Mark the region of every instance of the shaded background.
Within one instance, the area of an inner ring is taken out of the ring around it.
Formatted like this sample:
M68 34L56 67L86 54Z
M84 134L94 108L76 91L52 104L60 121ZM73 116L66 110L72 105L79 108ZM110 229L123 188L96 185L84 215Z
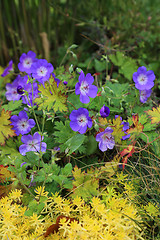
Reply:
M63 58L68 47L74 43L80 46L75 50L79 61L83 61L90 56L99 56L110 53L112 48L119 50L125 50L126 54L136 59L141 59L144 63L153 65L154 71L158 71L159 67L160 39L160 4L158 0L131 0L127 1L119 0L94 0L90 1L82 0L0 0L0 65L5 66L11 58L17 64L21 54L30 50L36 52L40 57L45 58L56 66L58 66ZM68 61L67 57L66 59L64 63Z

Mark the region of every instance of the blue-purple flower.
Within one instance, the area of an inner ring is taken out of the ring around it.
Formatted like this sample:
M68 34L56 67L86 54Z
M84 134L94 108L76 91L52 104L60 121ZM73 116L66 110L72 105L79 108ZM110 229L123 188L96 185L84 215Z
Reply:
M77 131L81 134L84 134L86 131L88 126L90 129L92 126L92 120L89 116L89 113L87 109L83 108L79 108L78 110L73 110L70 115L69 117L71 121L70 124L70 126L73 131Z
M104 105L100 110L100 114L102 118L103 116L105 118L109 116L110 112L110 111L109 107L108 107Z
M66 85L69 83L67 81L63 81L63 84Z
M21 134L23 135L29 133L31 130L35 125L35 121L33 119L29 119L27 113L25 111L21 111L18 116L16 115L11 116L10 121L11 119L11 125L13 125L13 128L12 129L16 131L14 132L18 135L17 136Z
M135 83L135 87L140 90L147 90L151 89L154 85L155 76L153 71L151 70L147 71L146 67L143 66L138 68L137 72L133 73L133 80Z
M35 132L33 136L29 134L30 135L24 135L21 137L21 141L25 144L23 144L19 147L19 151L23 156L26 155L26 152L34 151L35 152L46 152L46 148L47 146L45 142L42 142L42 141L44 137L40 137L42 136L37 132Z
M18 91L18 87L20 90L20 86L22 90L23 88L23 93L25 90L26 94L22 95L22 101L25 105L26 104L30 106L33 106L33 100L39 96L38 93L39 93L38 88L38 84L35 82L32 83L32 85L29 81L27 84L28 78L28 77L26 74L24 77L24 81L26 81L26 84L19 85L17 88L17 93Z
M20 64L19 62L18 67L21 72L25 72L29 74L32 73L32 70L31 70L33 63L37 61L36 56L36 55L33 51L29 51L27 54L25 53L22 54L20 58Z
M7 90L5 95L6 95L7 100L9 101L14 100L12 101L19 100L21 97L22 96L17 93L17 88L19 85L23 85L22 86L26 83L20 75L18 75L16 79L11 83L7 83L6 86L6 90Z
M113 149L115 144L114 137L112 135L113 129L112 129L109 127L108 127L102 132L97 134L96 137L96 141L99 142L99 149L103 152L107 150L108 149Z
M89 72L85 77L85 75L82 70L80 74L78 81L79 80L78 84L77 82L75 86L75 91L76 95L79 95L80 93L80 100L81 102L86 104L89 103L90 100L89 97L94 98L96 97L98 90L98 88L94 85L91 84L94 82L94 79Z
M124 136L122 136L122 140L125 140L129 138L130 136L130 134L127 134L126 130L130 129L129 128L129 123L124 121L122 122L123 128L122 129L126 135Z
M141 91L140 89L139 93L140 91L140 101L143 103L145 103L150 96L152 91L151 89L147 90L143 90Z
M11 60L8 65L5 69L1 75L3 77L4 77L10 73L10 71L13 71L13 61Z
M50 76L54 69L51 63L48 63L47 60L43 59L39 59L39 60L35 62L32 66L32 77L36 79L39 82L44 85L44 82L48 80L50 77Z

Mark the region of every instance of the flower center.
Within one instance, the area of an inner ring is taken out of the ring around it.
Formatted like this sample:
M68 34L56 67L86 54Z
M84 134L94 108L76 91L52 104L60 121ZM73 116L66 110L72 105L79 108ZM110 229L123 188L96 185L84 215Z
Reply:
M85 94L88 93L89 89L89 84L86 82L84 81L81 83L80 90L83 95L87 95Z
M146 95L146 91L141 91L141 94L139 94L143 97L147 96Z
M24 67L26 68L30 68L32 64L32 59L30 58L26 58L23 63Z
M141 85L145 85L148 80L147 76L143 74L140 74L138 77L138 81Z
M42 66L43 67L41 67L37 70L37 74L42 77L44 77L45 76L47 72L47 68L46 68Z
M76 119L78 120L78 124L83 127L88 123L88 121L85 115L81 115Z
M19 121L18 126L20 129L21 130L26 130L28 127L28 121L25 119L23 119Z
M102 136L102 137L104 141L108 141L110 138L107 133Z

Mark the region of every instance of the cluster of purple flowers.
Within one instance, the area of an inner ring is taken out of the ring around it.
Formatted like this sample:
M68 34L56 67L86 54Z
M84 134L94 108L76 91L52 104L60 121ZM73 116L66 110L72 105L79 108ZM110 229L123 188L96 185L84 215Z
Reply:
M143 103L145 103L150 96L152 91L151 89L154 85L155 76L153 71L151 70L147 71L146 67L143 66L138 68L137 73L136 71L133 75L133 81L135 82L135 86L140 92L140 101Z
M15 80L11 83L6 84L6 97L8 101L12 101L11 100L15 101L21 99L23 103L28 105L31 106L33 105L33 100L38 97L38 84L44 84L50 77L52 73L52 75L57 83L57 87L59 85L60 79L56 78L54 73L53 72L54 69L51 63L48 63L47 60L43 59L37 59L35 53L31 51L30 50L27 54L23 53L20 58L20 62L18 63L18 67L21 72L26 72L24 73L28 74L23 77L19 75L17 76ZM9 72L9 71L13 70L13 61L11 60L8 67L6 68L1 76L6 76ZM32 85L31 83L30 79L31 81L32 79Z
M18 66L19 71L27 74L23 76L18 75L15 80L11 83L6 83L6 97L8 101L16 101L22 99L23 103L29 106L33 106L34 99L38 97L38 84L44 84L49 79L51 75L57 83L57 88L60 82L53 72L54 69L51 63L49 63L44 59L37 59L35 53L30 50L27 54L25 53L22 54L19 61ZM21 111L17 117L17 115L13 115L10 120L14 130L17 135L22 135L21 140L23 143L19 148L19 150L22 155L26 155L26 152L33 151L40 152L46 152L46 143L42 142L43 138L38 132L35 132L33 136L29 134L28 136L24 134L28 134L35 125L35 121L33 119L29 119L27 114L25 111ZM13 61L11 60L1 76L4 77L12 71L13 71ZM65 86L68 82L64 82Z
M92 85L94 81L94 79L89 72L85 77L85 75L82 70L81 72L78 81L75 86L75 91L76 95L79 95L80 93L80 100L81 102L86 104L89 103L90 99L89 97L94 98L97 96L98 88L94 85ZM83 134L87 131L87 127L91 128L92 126L92 120L89 116L89 113L87 109L83 108L79 108L78 110L73 110L70 115L69 117L71 121L70 124L70 126L73 131L77 131L81 134Z
M92 77L90 73L89 73L85 76L83 72L81 71L78 81L75 86L75 91L76 95L80 95L80 101L85 104L89 103L90 99L89 97L94 98L97 96L98 88L94 85L92 85L94 81L93 75ZM71 121L70 122L70 126L73 131L77 131L81 134L83 134L87 131L87 127L91 128L92 126L92 120L89 116L89 113L87 109L83 108L79 108L78 110L73 110L70 115L69 117ZM114 138L111 133L114 131L112 129L108 127L102 132L98 134L97 133L96 139L99 143L99 149L104 152L108 149L113 149L113 148L115 144ZM108 117L110 113L110 109L104 105L100 110L100 115L103 117Z
M46 150L46 143L41 141L43 140L43 137L37 132L33 134L35 135L26 135L24 134L28 134L35 125L35 121L33 119L29 119L27 113L24 111L20 111L18 116L16 115L11 116L10 121L11 119L11 125L13 125L13 129L17 135L17 136L21 134L22 135L21 140L24 144L19 147L19 151L22 155L26 155L26 152L33 151L40 152L38 151L45 152Z

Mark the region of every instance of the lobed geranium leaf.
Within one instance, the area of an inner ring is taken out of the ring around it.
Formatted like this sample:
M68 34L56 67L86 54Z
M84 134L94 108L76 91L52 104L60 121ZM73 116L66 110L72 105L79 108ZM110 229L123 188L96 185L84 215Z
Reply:
M8 104L3 105L4 110L6 111L9 110L7 111L12 111L12 115L19 113L20 110L19 109L22 105L22 100L14 101L13 100L7 103Z
M112 134L114 137L116 143L121 143L122 136L125 136L125 134L123 130L121 129L123 129L122 120L121 121L120 116L119 116L115 119L113 119L113 125L111 127L113 130Z
M54 111L54 112L61 111L59 112L67 111L66 100L67 102L67 97L64 93L64 86L62 82L60 82L58 88L55 80L54 82L54 78L50 78L49 81L45 82L44 86L42 85L39 86L38 90L40 91L39 96L39 98L36 98L35 101L37 103L39 111L40 110L47 109L48 111L51 109L55 110Z
M160 123L160 105L156 108L153 107L152 110L149 110L145 112L148 114L151 119L151 123L154 124L155 123L156 124Z
M11 123L11 121L9 120L11 116L11 112L7 110L6 112L3 108L0 116L0 145L4 145L5 143L5 139L9 138L10 137L16 136L16 134L14 130L11 128L14 127L10 125Z

